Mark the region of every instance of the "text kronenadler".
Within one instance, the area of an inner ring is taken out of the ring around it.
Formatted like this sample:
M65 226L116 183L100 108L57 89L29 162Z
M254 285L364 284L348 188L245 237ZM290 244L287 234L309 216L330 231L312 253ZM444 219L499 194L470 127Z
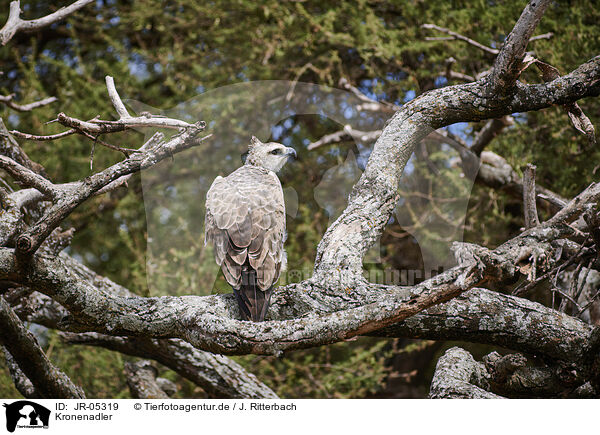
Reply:
M87 420L92 421L101 421L112 420L112 415L110 414L99 413L95 414L72 414L56 413L55 419L61 421Z

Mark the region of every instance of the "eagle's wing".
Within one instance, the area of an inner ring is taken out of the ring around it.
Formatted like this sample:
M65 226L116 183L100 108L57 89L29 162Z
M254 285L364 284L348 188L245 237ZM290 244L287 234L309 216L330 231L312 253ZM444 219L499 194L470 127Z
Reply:
M206 230L205 242L213 242L216 262L220 265L227 281L234 289L239 289L242 283L242 269L248 265L256 271L256 284L262 290L268 290L279 277L282 264L285 260L283 245L285 234L285 208L283 194L280 182L274 174L259 168L244 166L225 178L217 177L207 193L205 226Z

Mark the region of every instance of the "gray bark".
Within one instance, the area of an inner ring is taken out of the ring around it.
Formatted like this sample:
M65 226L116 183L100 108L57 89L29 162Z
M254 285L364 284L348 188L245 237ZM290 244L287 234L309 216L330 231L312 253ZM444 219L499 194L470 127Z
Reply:
M50 362L32 334L28 331L5 300L0 295L0 328L3 332L0 336L0 342L14 359L23 373L30 381L36 391L45 398L85 398L83 391L78 387L59 369Z
M457 398L466 399L496 399L501 397L488 391L489 385L489 376L483 364L475 361L471 354L461 348L455 347L448 350L438 361L432 381L429 398L446 398L453 399Z
M169 397L165 391L161 387L157 381L158 370L152 366L149 361L142 360L134 363L126 362L124 366L124 370L132 398L149 399L168 399Z

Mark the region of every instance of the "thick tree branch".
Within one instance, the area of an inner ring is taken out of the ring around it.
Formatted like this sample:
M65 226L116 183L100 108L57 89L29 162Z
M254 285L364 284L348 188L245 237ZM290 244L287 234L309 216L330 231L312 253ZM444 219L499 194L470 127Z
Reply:
M502 397L488 391L489 387L489 376L483 364L476 361L470 353L459 347L455 347L450 349L438 360L432 382L429 398L444 398L451 399L455 398L470 399L494 399Z
M315 276L318 281L328 282L332 271L339 270L345 280L342 286L352 286L354 281L362 281L362 258L379 237L395 209L397 201L397 186L405 165L419 141L435 129L458 122L475 121L492 118L498 118L516 112L536 110L556 104L566 104L587 96L600 94L600 55L582 65L570 74L547 83L535 85L524 85L517 82L514 93L508 101L500 101L496 98L487 97L485 80L472 83L446 87L428 92L411 101L392 117L375 144L365 170L351 192L347 207L336 221L330 226L319 244L315 267Z
M264 398L273 399L277 397L273 391L241 366L229 358L202 351L181 340L173 339L155 339L140 337L118 337L95 333L85 333L77 334L67 331L63 319L70 314L65 308L47 296L34 291L30 293L10 292L4 297L8 298L16 314L24 321L40 324L48 328L62 330L61 336L67 343L102 347L129 355L152 360L161 363L202 388L212 398ZM122 296L135 296L126 289L102 277L66 256L62 256L72 268L78 271L80 278L92 283L100 290Z
M133 398L146 399L168 399L169 397L163 389L162 389L157 381L158 370L149 363L151 362L142 360L135 363L125 362L124 366L124 370L131 395Z
M0 297L0 328L2 332L0 336L0 342L8 351L18 364L22 371L31 382L37 391L46 398L85 398L83 391L72 383L70 379L50 362L32 334L26 329L3 297Z
M6 361L7 366L9 370L10 375L16 388L25 398L42 398L42 395L38 393L35 387L27 377L22 371L12 356L5 347L3 350Z
M550 265L551 261L536 261L539 254L552 259L554 249L549 243L558 238L570 236L575 230L566 224L583 212L589 203L600 198L600 183L591 186L548 221L522 234L492 251L471 245L461 245L459 266L410 289L389 287L387 293L380 291L382 298L372 303L316 317L254 324L231 319L231 310L226 315L217 308L232 296L140 298L115 296L100 290L77 275L77 269L60 257L35 256L26 273L21 272L12 249L0 249L0 279L17 282L44 293L63 305L72 313L71 328L77 328L81 331L92 330L113 335L141 335L158 338L180 338L201 349L219 353L246 353L269 354L332 343L360 335L364 335L398 322L432 306L448 300L486 280L499 280L513 277L518 271L517 264L522 261L533 261ZM314 285L312 280L303 285Z
M59 189L47 179L39 175L33 171L20 164L8 157L0 155L0 168L7 172L13 179L27 187L34 187L42 193L51 198L56 198L59 194Z
M516 198L522 198L524 190L524 181L508 163L507 161L500 156L492 152L484 151L481 156L481 162L476 180L477 182L495 189L501 189L507 192ZM552 205L555 211L559 210L567 204L567 200L559 195L535 183L536 200L539 202L544 201Z
M116 337L95 333L88 333L76 334L68 333L63 335L68 343L99 346L129 355L152 359L168 367L203 388L210 397L217 398L257 398L274 399L278 396L268 387L234 361L224 356L198 350L186 342L176 339L154 339L139 337Z
M469 291L451 301L428 309L417 315L395 325L376 332L376 336L418 338L436 340L456 340L495 345L531 354L542 355L548 358L571 362L582 362L586 357L593 327L578 319L569 316L535 302L512 296L502 294L485 289L476 288Z

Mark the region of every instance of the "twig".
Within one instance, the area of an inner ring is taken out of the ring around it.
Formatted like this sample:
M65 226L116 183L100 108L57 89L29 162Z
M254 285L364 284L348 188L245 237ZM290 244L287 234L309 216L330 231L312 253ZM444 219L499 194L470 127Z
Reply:
M10 2L9 16L7 22L0 31L0 44L5 45L18 31L28 32L32 32L52 24L61 20L85 6L93 2L93 0L78 0L69 6L61 8L57 11L42 18L31 20L22 20L20 17L20 0Z
M554 33L553 32L549 32L547 33L534 36L529 39L529 42L532 42L543 39L551 39L554 35Z
M381 133L381 130L367 131L367 132L354 129L349 125L346 125L342 130L323 136L322 138L309 144L307 148L309 150L313 150L319 147L333 143L337 143L346 140L353 139L357 139L363 142L368 142L376 140Z
M426 24L421 25L422 28L430 30L436 30L445 33L449 35L454 39L463 41L485 52L493 55L497 55L500 51L498 50L482 44L472 39L446 28L438 26L434 24Z
M346 90L350 91L365 103L357 106L356 105L356 109L360 111L362 110L377 111L388 112L390 113L395 112L400 108L393 104L386 102L379 102L374 100L370 98L353 85L345 78L341 78L339 81L339 86Z
M11 94L7 96L0 96L0 102L13 109L20 112L27 112L39 107L50 104L58 100L56 97L49 97L42 100L23 105L18 104L13 101L14 95L15 94Z
M37 141L50 141L62 138L77 133L77 129L70 129L70 130L52 135L37 135L26 133L21 132L16 130L11 130L10 132L12 135L23 139Z

